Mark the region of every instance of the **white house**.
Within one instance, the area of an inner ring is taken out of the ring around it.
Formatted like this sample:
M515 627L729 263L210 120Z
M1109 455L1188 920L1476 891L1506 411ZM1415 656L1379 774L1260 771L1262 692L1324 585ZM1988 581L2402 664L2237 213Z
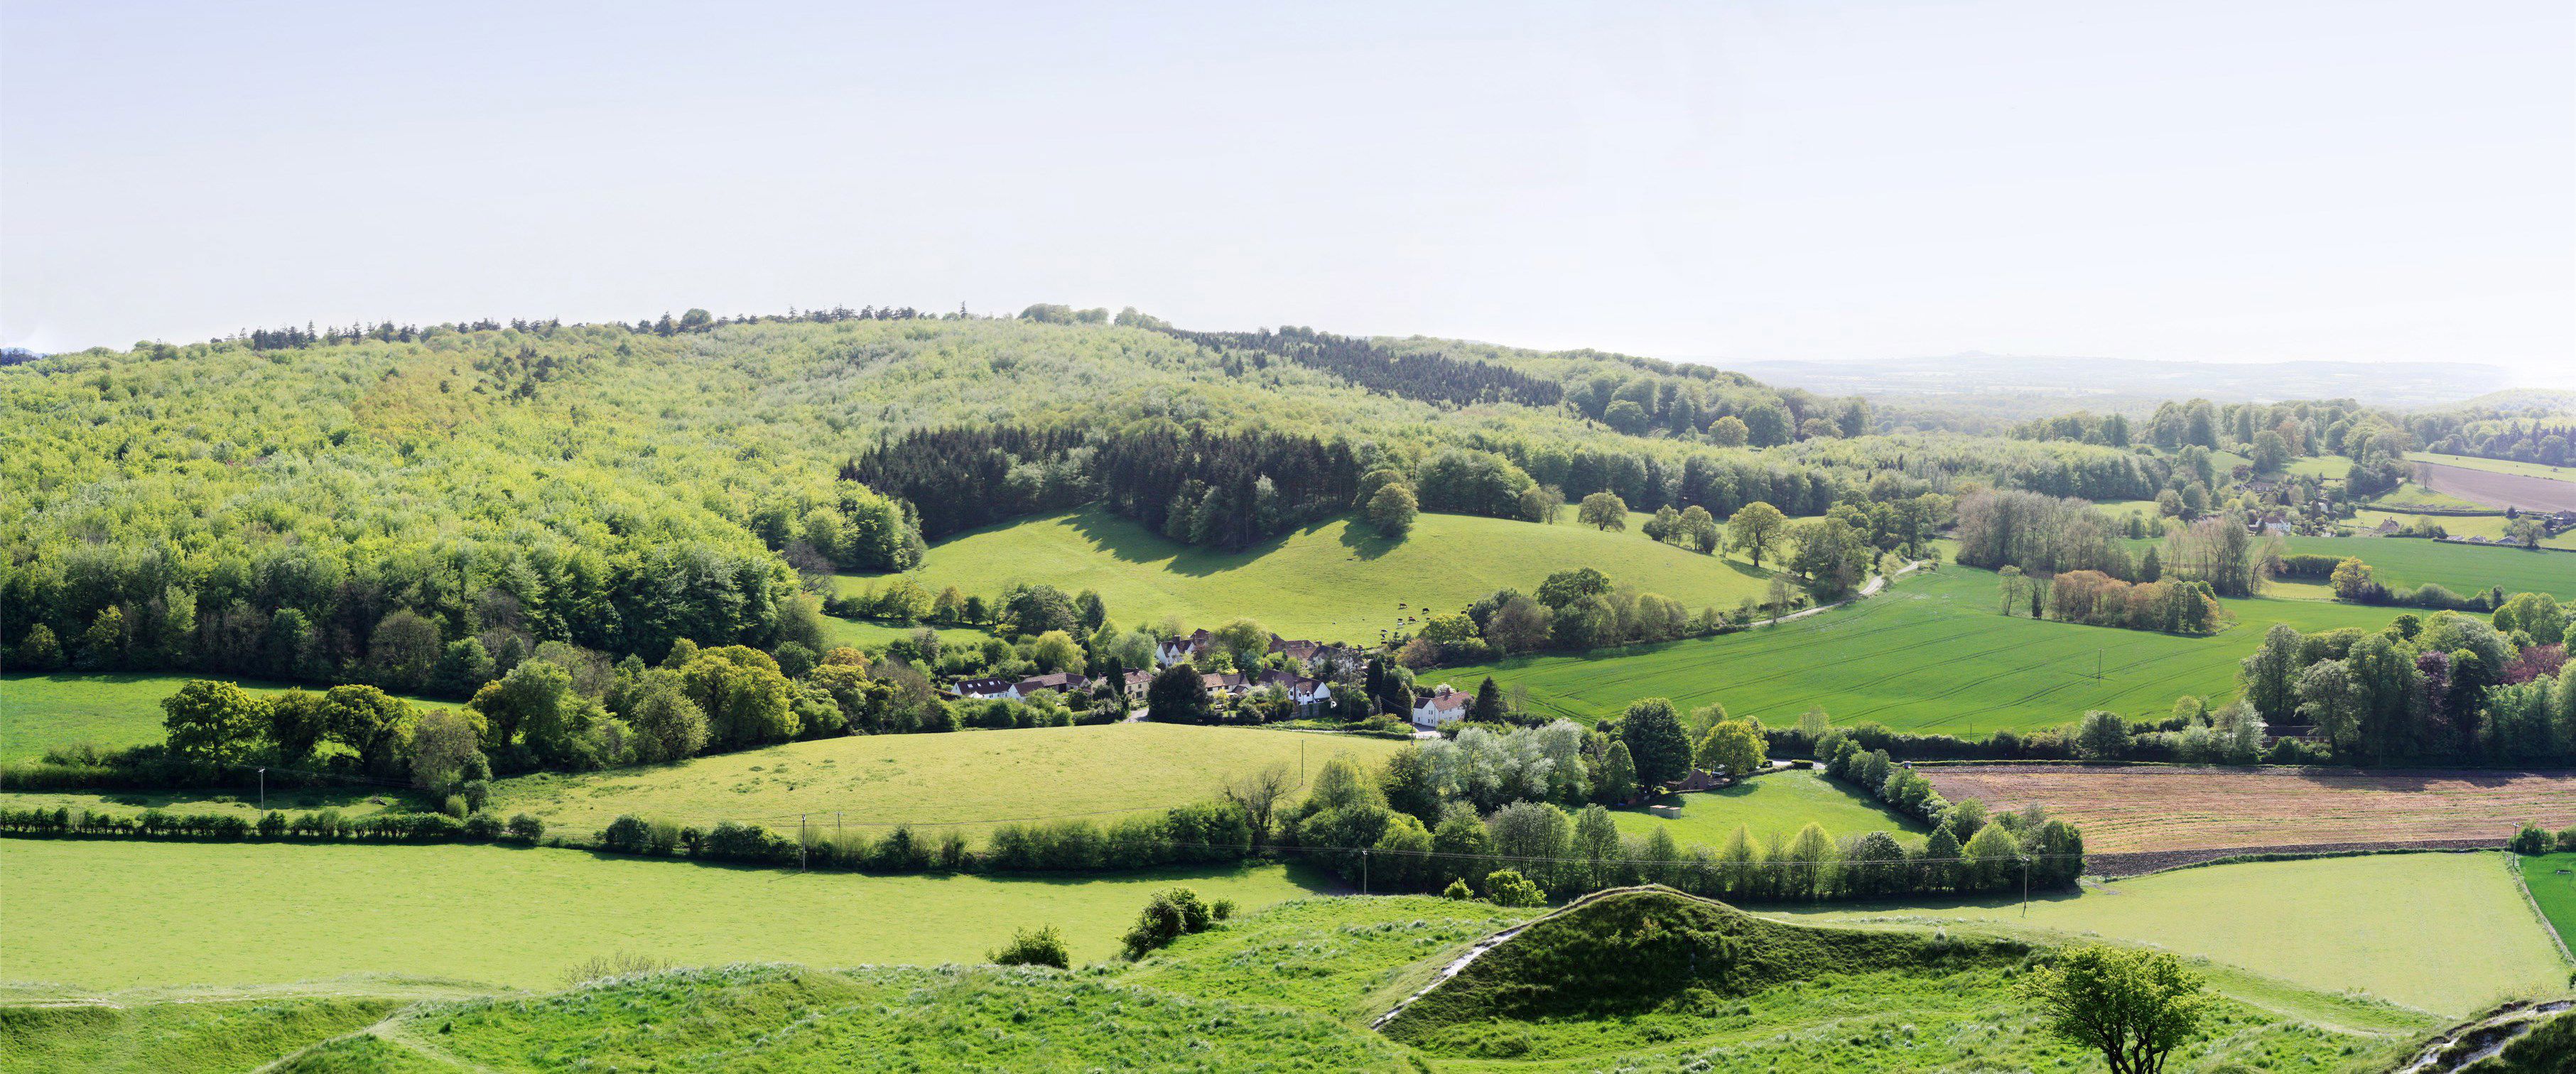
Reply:
M1435 690L1418 701L1412 712L1412 721L1418 728L1435 729L1464 718L1469 712L1474 699L1473 694L1457 691L1444 682Z

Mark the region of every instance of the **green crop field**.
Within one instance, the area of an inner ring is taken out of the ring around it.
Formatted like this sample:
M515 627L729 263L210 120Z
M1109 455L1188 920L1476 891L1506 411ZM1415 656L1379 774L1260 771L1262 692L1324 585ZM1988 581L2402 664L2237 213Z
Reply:
M2561 852L2554 854L2520 857L2517 864L2533 900L2564 943L2576 949L2576 853Z
M2286 473L2293 476L2307 476L2341 481L2348 474L2352 463L2348 457L2336 455L2301 457L2291 461L2286 468Z
M0 763L36 759L50 749L82 744L118 748L161 742L164 736L162 700L195 676L175 673L65 674L0 675ZM232 680L254 694L274 694L288 688L285 684ZM445 704L414 698L414 704Z
M832 738L696 758L676 764L580 774L539 774L497 781L490 809L504 815L523 811L585 835L624 813L704 827L726 819L793 828L805 813L817 824L841 823L940 825L979 831L1001 822L1083 817L1099 820L1210 799L1227 777L1275 763L1312 773L1337 756L1371 766L1404 744L1383 739L1250 728L1201 727L1140 722L1076 727Z
M2485 471L2495 473L2576 482L2576 467L2559 466L2555 467L2544 464L2417 451L2406 453L2407 460Z
M1818 923L1867 919L1991 921L2157 946L2327 991L2357 990L2447 1017L2462 1017L2505 995L2558 995L2566 989L2569 968L2523 901L2497 852L2403 854L2213 865L2088 886L2082 894L2035 897L2026 910L2011 898L1890 907L1797 909L1780 915Z
M2465 595L2499 584L2509 592L2546 592L2563 599L2576 599L2576 555L2524 549L2489 547L2404 538L2361 538L2285 537L2287 553L2360 558L2372 567L2375 579L2393 588L2437 583Z
M2486 509L2486 505L2433 490L2417 482L2410 480L2402 483L2395 489L2369 501L2370 506L2397 510L2418 509L2479 510Z
M1777 626L1717 637L1576 656L1540 656L1424 673L1422 681L1469 685L1490 674L1503 684L1526 686L1538 710L1587 722L1615 713L1636 698L1661 695L1687 707L1719 702L1732 714L1786 726L1810 706L1822 706L1839 723L1875 720L1901 730L1973 733L2050 727L2071 722L2088 709L2107 709L2133 716L2164 715L2178 695L2232 696L2237 663L2274 621L2304 629L2385 625L2398 611L2311 600L2260 599L2225 602L2240 622L2218 635L2197 638L2000 616L1994 573L1949 566L1932 575L1909 575L1879 598Z
M1131 521L1095 508L1031 518L945 540L932 548L914 577L933 592L952 585L967 593L992 596L1014 582L1047 583L1066 591L1097 590L1118 623L1156 622L1175 615L1187 626L1214 626L1245 616L1284 636L1365 643L1423 610L1452 611L1505 585L1531 591L1551 571L1591 565L1618 583L1662 594L1691 607L1735 608L1742 598L1765 593L1770 575L1740 560L1702 555L1646 539L1636 531L1604 532L1568 523L1544 525L1460 515L1422 514L1408 537L1393 542L1340 517L1236 553L1179 545ZM856 593L886 577L843 576L841 592Z
M149 920L149 927L14 927L0 953L0 980L111 988L192 983L258 984L387 971L525 988L553 986L566 966L621 951L686 965L775 960L831 965L976 961L1019 928L1056 925L1081 961L1107 958L1152 891L1179 883L1252 909L1311 893L1327 882L1319 873L1275 865L1039 878L879 876L735 867L599 855L570 849L332 844L222 844L0 839L0 888L15 922L35 910L58 922Z
M1836 838L1872 831L1898 832L1901 842L1918 843L1926 828L1886 808L1850 786L1810 770L1793 769L1761 776L1724 789L1663 796L1656 804L1681 806L1681 817L1666 820L1641 809L1614 809L1611 817L1623 833L1642 837L1660 828L1669 832L1679 845L1721 846L1739 826L1748 827L1757 844L1769 833L1793 834L1809 822L1817 823Z

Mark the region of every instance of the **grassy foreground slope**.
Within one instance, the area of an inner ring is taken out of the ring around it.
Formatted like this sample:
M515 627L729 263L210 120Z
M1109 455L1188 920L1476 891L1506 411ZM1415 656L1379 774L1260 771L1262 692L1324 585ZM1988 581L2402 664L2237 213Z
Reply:
M398 972L525 988L552 986L568 965L622 951L689 965L772 959L826 965L976 961L1016 929L1051 924L1062 929L1078 960L1105 959L1152 891L1180 882L1249 910L1312 893L1328 883L1319 873L1277 866L1030 878L870 876L697 865L679 861L620 858L564 849L336 844L214 844L0 840L0 893L14 922L0 951L0 980L110 988L191 983L274 983L374 972ZM46 928L17 925L21 907L45 907L65 921L151 919L151 927Z
M1824 923L1872 920L1997 922L2150 945L2229 964L2323 991L2355 990L2455 1019L2507 996L2557 995L2566 989L2569 969L2516 889L2497 852L2466 854L2409 854L2232 864L2186 869L2087 887L2082 894L2033 898L2025 916L2018 900L1998 899L1858 908L1817 907L1778 911L1786 919Z
M932 547L914 577L933 592L952 585L969 594L994 595L1013 582L1046 583L1069 592L1098 590L1118 623L1152 622L1176 615L1188 626L1212 626L1246 616L1287 637L1367 642L1425 607L1450 612L1505 585L1531 591L1552 571L1591 566L1615 582L1663 594L1691 607L1734 608L1742 598L1766 592L1770 573L1737 559L1700 555L1629 532L1605 532L1569 523L1546 525L1462 515L1422 514L1407 537L1391 540L1345 517L1328 520L1244 550L1230 552L1178 544L1133 521L1094 507L1022 520L954 537ZM845 575L840 588L851 593L887 579Z
M2225 602L2240 622L2217 635L2199 638L1998 615L1997 577L1991 572L1953 566L1907 577L1879 597L1782 625L1729 635L1581 655L1529 657L1423 673L1422 679L1469 686L1488 674L1505 684L1526 686L1539 710L1587 722L1618 712L1637 697L1662 696L1689 707L1722 702L1730 713L1785 726L1810 706L1822 706L1841 724L1873 719L1900 730L1969 734L2059 726L2094 708L2136 716L2167 713L2177 695L2231 696L2238 663L2274 621L2306 629L2385 625L2398 611L2309 600L2256 599Z
M82 1071L91 1074L194 1074L251 1070L282 1055L377 1022L407 1001L396 996L302 996L237 999L159 997L145 1002L124 995L100 1002L0 1008L0 1071Z
M1999 935L1953 936L1928 930L1819 928L1771 921L1664 889L1631 889L1595 896L1530 924L1407 1005L1384 1029L1390 1037L1474 1069L1776 1070L1951 1070L2088 1068L2087 1052L2043 1030L2013 986L2035 949L2023 939ZM2222 984L2202 1036L2177 1050L2177 1070L2240 1062L2268 1071L2340 1071L2393 1057L2406 1042L2383 1027L2421 1028L2393 1011L2302 996L2302 1009L2351 1008L2372 1029L2359 1031L2244 1001Z
M527 812L557 826L588 833L625 813L703 827L730 820L793 828L804 813L817 825L846 824L950 826L974 833L1001 823L1083 816L1104 822L1122 814L1159 810L1212 798L1222 780L1277 763L1312 774L1338 756L1371 768L1403 743L1366 737L1137 722L1087 726L832 738L701 757L674 764L579 774L544 773L498 781L490 808L503 814Z
M1398 1048L1365 1031L1315 1016L1192 998L1044 970L878 967L832 972L769 964L605 980L555 995L455 1003L405 1013L369 1036L345 1038L295 1057L279 1067L282 1072L562 1070L577 1062L580 1069L823 1071L1148 1069L1324 1071L1405 1069Z

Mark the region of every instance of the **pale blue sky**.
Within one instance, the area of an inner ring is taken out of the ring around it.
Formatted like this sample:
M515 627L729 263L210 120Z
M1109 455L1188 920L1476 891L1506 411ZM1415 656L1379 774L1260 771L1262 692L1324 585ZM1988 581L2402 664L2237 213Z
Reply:
M1197 328L1295 324L1702 358L1885 358L1967 351L2195 359L2430 359L2576 367L2576 6L2559 0L2449 2L1488 4L846 5L49 3L0 1L0 342L63 349L314 320L629 319L697 306L728 313L847 303L1011 311L1036 300L1141 308Z

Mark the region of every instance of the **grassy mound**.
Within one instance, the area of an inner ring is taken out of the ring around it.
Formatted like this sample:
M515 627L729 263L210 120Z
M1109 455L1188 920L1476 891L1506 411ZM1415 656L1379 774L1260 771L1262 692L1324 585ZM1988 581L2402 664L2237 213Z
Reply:
M1536 920L1410 1003L1383 1027L1386 1034L1442 1061L1477 1067L1501 1059L1523 1069L1892 1071L2085 1068L2098 1061L2048 1032L2014 988L2028 961L2045 953L2034 938L1995 930L1945 932L1786 926L1666 889L1639 888L1603 893ZM2175 1055L2175 1069L2216 1069L2230 1062L2268 1071L2379 1070L2425 1028L2415 1013L2316 993L2223 969L2212 976L2220 997L2201 1037Z
M1189 626L1213 626L1246 616L1287 637L1366 642L1426 607L1449 612L1507 585L1530 593L1552 571L1591 566L1614 581L1669 596L1695 611L1707 605L1731 610L1745 597L1766 593L1771 572L1725 556L1706 556L1647 539L1635 531L1605 532L1569 523L1549 525L1461 515L1422 514L1407 537L1394 541L1351 519L1335 518L1237 552L1180 545L1131 520L1094 508L1024 519L955 537L932 547L915 577L934 593L945 585L990 597L1014 582L1049 583L1069 592L1098 590L1116 621L1125 624L1177 615ZM884 583L882 578L843 577L844 593Z
M279 1066L285 1072L537 1071L571 1068L609 1070L760 1070L776 1073L865 1069L1129 1069L1403 1070L1399 1049L1358 1029L1325 1019L1139 989L1086 974L990 968L868 968L837 973L781 965L737 966L606 979L553 995L433 1005L412 1009L365 1036L345 1038L304 1052Z
M1540 912L1429 896L1319 897L1289 902L1185 938L1128 972L1126 979L1138 984L1194 996L1298 1009L1364 1024L1422 987L1447 960L1485 936L1524 923Z
M1746 996L1774 986L1824 975L1899 970L1937 973L2017 963L2031 952L2026 944L1999 938L1952 941L1926 934L1811 927L1768 921L1719 903L1658 886L1598 893L1530 924L1409 1004L1383 1029L1398 1040L1425 1040L1449 1026L1498 1020L1530 1021L1557 1018L1602 1018L1646 1013L1681 1003L1698 1008L1722 996Z

